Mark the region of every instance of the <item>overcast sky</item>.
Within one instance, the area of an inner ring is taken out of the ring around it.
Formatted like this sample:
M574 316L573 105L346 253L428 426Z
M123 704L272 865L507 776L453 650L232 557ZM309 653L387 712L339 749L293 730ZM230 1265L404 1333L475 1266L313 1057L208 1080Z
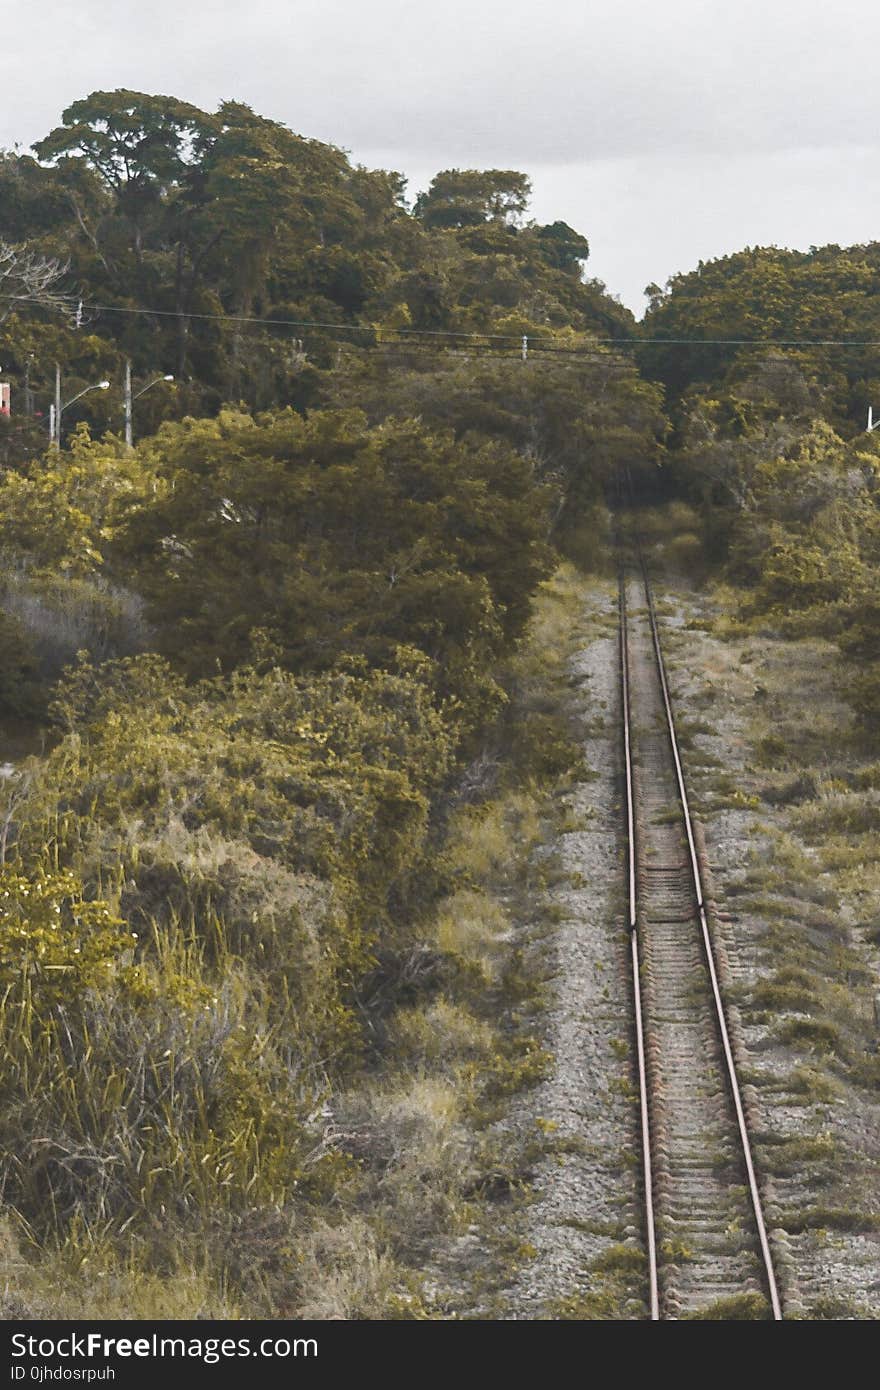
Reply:
M237 98L302 133L342 145L361 163L397 168L408 176L413 197L439 168L502 166L525 170L534 181L533 215L542 221L563 218L589 237L593 252L587 268L640 314L645 285L749 243L795 246L880 239L880 130L876 67L880 61L880 8L864 0L581 0L311 0L0 0L0 145L28 145L55 126L65 105L93 90L122 87L175 95L211 110L221 98Z

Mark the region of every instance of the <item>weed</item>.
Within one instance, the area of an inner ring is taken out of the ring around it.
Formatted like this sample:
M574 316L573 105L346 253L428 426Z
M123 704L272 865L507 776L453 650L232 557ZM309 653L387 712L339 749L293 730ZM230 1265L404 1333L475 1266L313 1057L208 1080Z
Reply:
M818 1231L829 1230L848 1232L871 1232L880 1230L880 1215L873 1213L849 1208L815 1206L807 1208L785 1212L781 1223L790 1234L799 1234L808 1230Z
M853 1299L835 1295L825 1295L813 1301L806 1316L811 1320L872 1320L872 1315L865 1308Z
M701 1310L684 1315L687 1320L715 1320L719 1321L738 1320L767 1320L771 1311L764 1296L758 1293L744 1293L718 1299Z
M819 1135L788 1137L771 1144L765 1141L762 1147L762 1162L766 1171L778 1175L797 1175L807 1165L814 1166L818 1164L826 1167L839 1157L838 1145L829 1133Z
M677 1264L686 1263L694 1258L693 1250L677 1237L664 1239L660 1245L660 1252L665 1262Z
M790 1091L814 1103L828 1103L836 1099L839 1093L839 1088L832 1079L817 1070L803 1066L797 1066L790 1073L787 1084Z
M777 1025L774 1031L781 1042L797 1049L813 1051L821 1054L842 1053L844 1049L839 1029L829 1021L799 1017L786 1019Z

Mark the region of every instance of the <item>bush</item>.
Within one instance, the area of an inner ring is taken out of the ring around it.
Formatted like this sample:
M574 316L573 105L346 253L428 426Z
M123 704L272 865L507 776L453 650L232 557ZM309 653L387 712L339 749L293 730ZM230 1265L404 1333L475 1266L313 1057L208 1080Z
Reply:
M848 678L845 687L846 695L864 726L873 731L880 729L880 661L874 661Z
M784 1020L775 1030L780 1041L797 1049L826 1053L839 1053L842 1049L842 1041L838 1028L833 1024L824 1020L801 1018L790 1018Z
M101 662L142 650L148 639L148 630L143 618L143 604L136 596L99 578L14 572L6 575L3 601L8 612L17 620L21 631L26 634L42 681L47 684L57 679L80 651L87 652L94 661Z
M431 1067L448 1071L462 1064L483 1061L491 1054L493 1047L493 1033L489 1025L452 1000L442 997L428 1005L397 1010L389 1029L389 1041L392 1053L408 1065L417 1069Z
M795 1012L807 1011L819 1003L815 982L808 972L796 967L786 967L776 973L771 980L762 980L757 983L752 991L752 1002L755 1008L772 1012L790 1011Z
M425 427L417 420L391 420L373 429L358 410L315 412L306 420L291 410L258 416L226 410L216 419L165 425L147 451L159 483L154 493L136 498L115 550L115 564L146 597L160 646L188 673L202 675L248 661L257 631L268 632L280 665L298 670L325 669L348 655L366 656L373 665L387 665L402 642L418 649L433 663L432 676L452 715L471 731L493 717L501 701L490 667L527 623L531 593L553 566L546 540L550 494L538 484L529 461L504 444Z
M799 809L795 814L796 823L803 834L809 839L830 835L841 835L850 837L860 834L875 834L880 828L880 798L874 793L844 793L827 795Z
M6 868L0 876L0 1055L7 1097L0 1115L0 1178L4 1195L35 1229L62 1238L70 1224L150 1222L155 1211L233 1210L245 1202L282 1200L303 1178L309 1079L292 1067L287 1044L273 1034L264 992L242 970L228 966L218 975L206 970L198 953L167 936L158 961L134 961L138 943L103 901L88 902L72 874L27 876Z
M478 968L487 980L493 978L500 956L500 949L510 930L509 920L499 903L482 891L463 889L441 902L436 915L434 930L438 946L445 953L459 957Z
M0 611L0 715L10 715L17 718L32 718L38 716L44 703L44 695L37 684L38 664L33 644L20 621L8 611Z

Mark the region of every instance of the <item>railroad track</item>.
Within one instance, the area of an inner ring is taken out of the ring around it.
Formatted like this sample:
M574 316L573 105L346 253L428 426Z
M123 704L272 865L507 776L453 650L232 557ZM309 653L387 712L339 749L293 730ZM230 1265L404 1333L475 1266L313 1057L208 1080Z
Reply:
M628 891L650 1307L652 1320L698 1315L782 1317L781 1303L748 1129L746 1105L737 1072L736 1051L724 1005L704 883L701 844L690 810L649 577L637 539L620 570L620 652L628 857Z

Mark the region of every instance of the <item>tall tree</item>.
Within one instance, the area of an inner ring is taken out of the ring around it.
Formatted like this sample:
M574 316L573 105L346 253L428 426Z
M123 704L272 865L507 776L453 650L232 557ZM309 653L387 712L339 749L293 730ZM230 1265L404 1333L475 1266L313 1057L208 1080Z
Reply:
M428 190L418 196L413 210L428 228L458 228L476 226L491 219L515 226L525 213L531 193L531 183L526 174L509 170L452 170L440 171L432 180Z
M109 92L95 92L64 110L61 125L33 147L39 158L51 162L67 156L80 157L95 170L116 199L119 210L130 223L135 251L139 258L143 252L144 220L171 188L182 180L213 125L213 118L192 105L174 98L120 89Z

